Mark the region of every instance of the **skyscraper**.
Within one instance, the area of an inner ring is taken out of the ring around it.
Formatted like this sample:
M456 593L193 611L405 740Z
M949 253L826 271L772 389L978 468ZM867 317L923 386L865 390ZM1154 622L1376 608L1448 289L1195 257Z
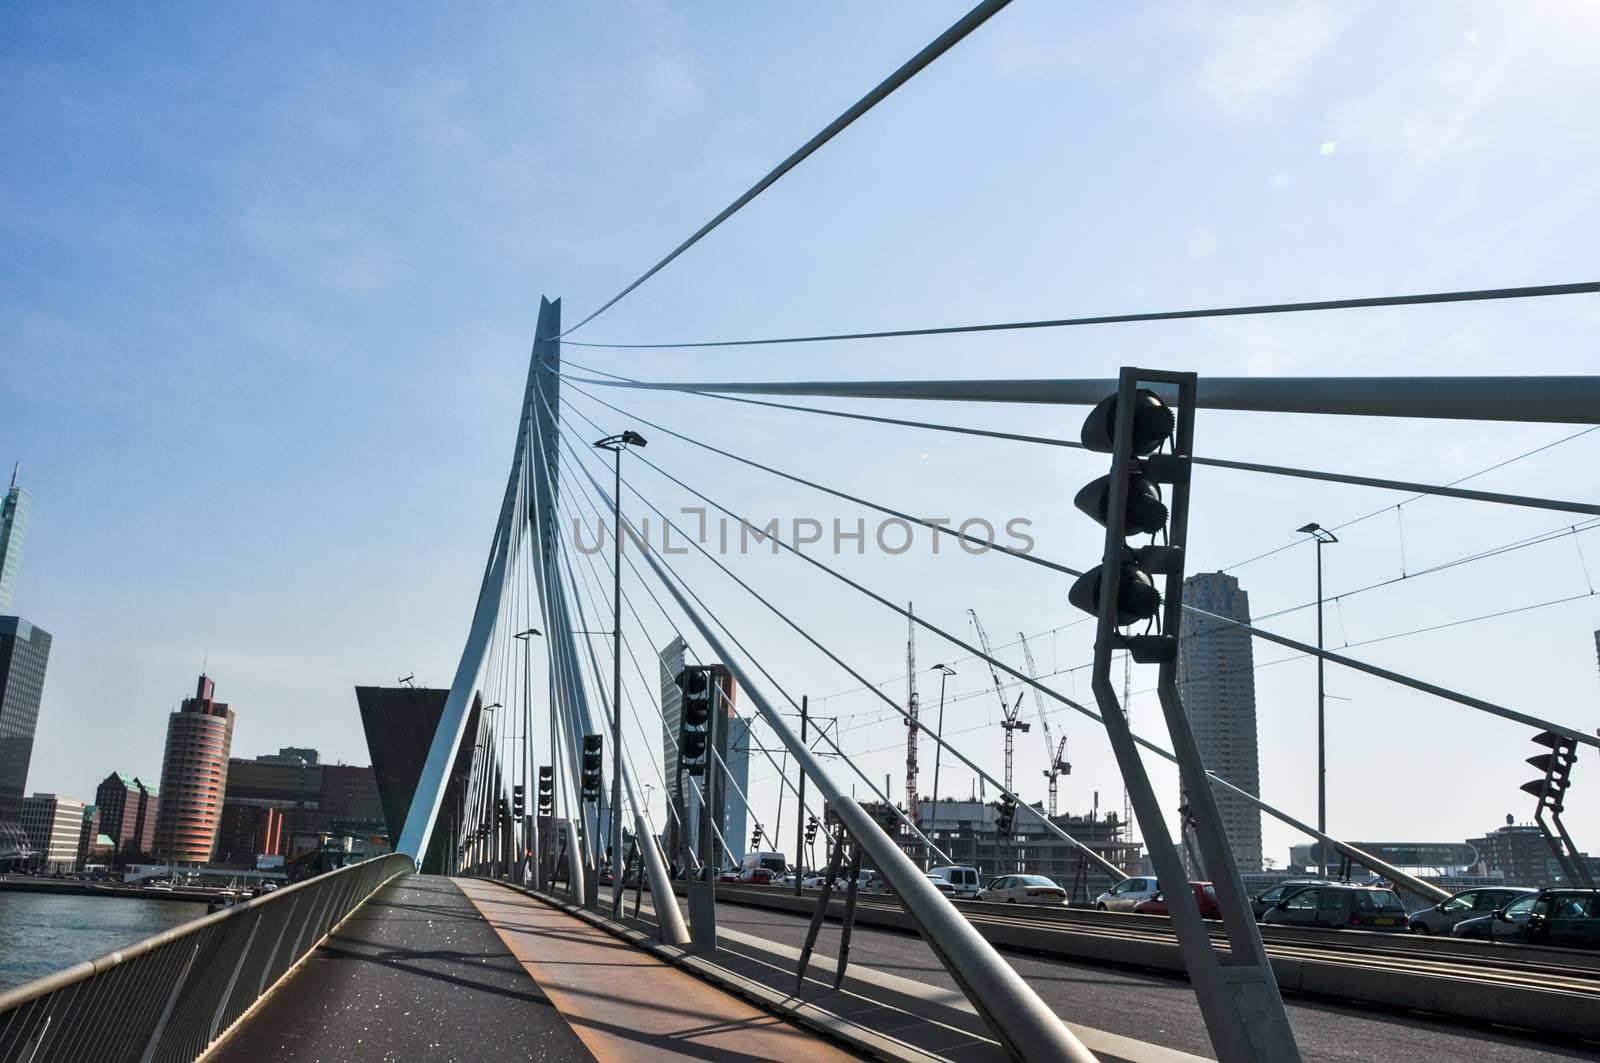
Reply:
M1178 677L1179 690L1205 767L1251 795L1260 795L1252 642L1248 632L1186 613L1182 619ZM1260 811L1235 795L1214 791L1223 823L1240 871L1257 871L1263 866ZM1248 623L1250 618L1248 597L1234 576L1219 572L1193 575L1184 581L1184 603L1227 618Z
M22 860L29 848L20 820L36 725L52 638L47 632L16 616L0 616L0 868Z
M130 861L138 862L148 857L153 850L155 825L159 800L158 791L139 778L115 771L100 783L96 791L95 805L99 816L98 832L109 837L114 848L113 858L119 866Z
M179 710L170 714L162 773L154 847L157 856L171 863L206 863L210 858L216 839L226 785L235 712L228 704L214 701L214 682L203 673L198 680L195 696L184 700Z
M18 563L26 533L32 501L28 492L17 485L18 465L14 465L10 487L0 505L0 614L10 613L13 603Z

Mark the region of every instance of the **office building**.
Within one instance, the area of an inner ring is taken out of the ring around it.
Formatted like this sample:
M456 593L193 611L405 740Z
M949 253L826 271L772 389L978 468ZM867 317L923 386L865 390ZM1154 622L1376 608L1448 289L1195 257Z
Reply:
M1252 640L1247 631L1184 613L1181 627L1178 678L1179 689L1201 757L1209 770L1253 796L1260 793ZM1239 871L1254 872L1262 868L1261 811L1235 795L1213 791ZM1218 572L1193 575L1184 581L1183 603L1232 620L1250 622L1248 595L1233 576ZM1190 867L1191 874L1199 874L1204 869Z
M319 810L325 831L337 835L368 838L389 836L374 769L367 766L336 764L322 764Z
M24 799L21 816L21 821L32 855L29 865L32 869L47 872L71 871L76 868L85 815L85 802L52 794L38 793Z
M213 863L226 868L257 868L259 857L282 857L286 855L285 816L279 809L225 800L220 818Z
M48 633L18 616L0 616L0 869L25 862L29 848L21 823L23 801L52 638Z
M32 502L30 494L17 484L18 465L14 465L10 487L0 504L0 614L9 614L13 605L19 561L28 525Z
M269 755L252 758L230 758L227 783L224 796L226 802L280 810L284 817L288 835L318 835L324 828L321 806L323 770L313 749L310 759L297 756Z
M97 787L95 799L99 822L98 831L109 838L113 851L112 862L118 866L130 862L145 862L153 852L159 795L157 790L137 777L114 771Z
M163 764L154 847L156 856L171 864L202 864L210 860L216 838L229 772L229 754L236 712L227 704L214 700L214 681L204 674L198 678L195 696L184 700L178 710L170 715Z
M1507 824L1481 837L1466 839L1479 856L1479 872L1485 874L1501 874L1508 885L1535 887L1580 884L1569 882L1549 844L1536 824L1517 824L1507 815ZM1589 861L1590 867L1594 866L1594 859L1580 852L1577 859Z
M741 793L748 793L748 765L752 750L750 725L734 714L728 720L726 764L734 785L728 785L724 797L723 835L730 849L730 854L734 862L742 860L750 841L750 833L754 829L745 800Z

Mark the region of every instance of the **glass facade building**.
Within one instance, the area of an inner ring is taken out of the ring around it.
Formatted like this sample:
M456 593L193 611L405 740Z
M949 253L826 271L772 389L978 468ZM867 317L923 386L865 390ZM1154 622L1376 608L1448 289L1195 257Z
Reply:
M46 632L17 616L0 616L0 868L22 862L30 849L20 823L23 800L52 637Z
M32 500L30 494L16 484L16 469L14 468L10 487L0 504L0 614L9 613L13 605L18 564L27 529Z

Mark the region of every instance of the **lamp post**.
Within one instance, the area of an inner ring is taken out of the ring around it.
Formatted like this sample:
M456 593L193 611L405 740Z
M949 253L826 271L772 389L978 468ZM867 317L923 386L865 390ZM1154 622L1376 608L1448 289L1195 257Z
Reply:
M1317 647L1319 651L1317 662L1318 797L1318 831L1327 834L1326 815L1325 700L1325 662L1320 653L1324 647L1322 549L1324 545L1339 542L1335 535L1314 522L1301 527L1298 531L1312 536L1316 544ZM1326 845L1318 839L1319 877L1327 878L1327 860Z
M531 627L513 636L524 644L524 684L523 729L520 778L523 796L523 820L520 825L520 841L518 857L518 877L522 877L523 853L528 853L530 859L537 863L538 836L532 793L530 787L532 771L530 762L531 750L531 638L542 634L538 629Z
M613 775L611 788L610 833L612 884L612 919L620 919L623 894L623 864L622 821L620 817L622 760L621 683L621 549L622 545L621 520L620 462L623 451L630 446L644 447L648 442L636 432L628 430L618 435L604 437L592 445L596 448L611 451L614 461L614 531L613 640L614 664L612 694Z
M948 677L955 674L955 670L940 662L932 667L940 673L941 678L939 708L936 732L935 765L933 785L933 821L929 829L931 834L936 834L939 809L939 773L942 749L942 730L945 695L945 684Z

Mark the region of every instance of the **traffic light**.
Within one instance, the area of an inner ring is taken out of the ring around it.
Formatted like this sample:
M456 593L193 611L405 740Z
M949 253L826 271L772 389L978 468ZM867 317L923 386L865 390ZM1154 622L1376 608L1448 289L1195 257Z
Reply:
M711 717L715 692L715 676L712 668L703 666L690 666L679 673L677 680L682 696L680 740L680 757L684 770L694 776L704 776L708 756Z
M598 801L603 787L602 767L603 755L603 736L598 734L586 734L583 739L581 782L582 796L585 801Z
M1003 794L998 807L996 825L997 835L1007 835L1013 832L1015 819L1016 805L1014 798L1008 794Z
M521 783L513 785L512 792L512 806L513 816L519 820L523 818L525 810L525 792L524 787Z
M1081 488L1074 500L1076 507L1113 533L1118 541L1149 534L1152 543L1138 547L1119 546L1076 581L1068 593L1069 604L1098 617L1104 600L1113 628L1125 628L1146 621L1156 629L1138 635L1114 633L1113 639L1141 663L1159 663L1176 659L1177 637L1159 630L1164 597L1156 576L1182 574L1182 556L1180 547L1156 544L1156 536L1166 537L1169 511L1161 485L1185 483L1189 472L1190 456L1178 453L1173 437L1177 421L1174 410L1149 388L1132 388L1133 408L1121 453L1117 453L1116 427L1120 391L1097 404L1084 422L1080 437L1087 450L1113 454L1112 471ZM1111 507L1120 486L1122 499L1116 511ZM1169 585L1166 593L1179 593L1179 588ZM1162 452L1172 442L1172 451Z
M549 766L539 767L538 778L538 814L545 816L553 815L553 768Z
M1539 798L1541 812L1546 809L1558 814L1564 811L1564 798L1576 752L1576 743L1572 738L1549 731L1544 731L1534 737L1533 742L1552 751L1527 758L1526 763L1544 772L1544 777L1524 784L1520 789Z
M819 823L816 817L813 815L808 817L808 820L805 831L805 841L808 846L814 844L819 828Z
M753 828L751 838L749 845L749 849L754 850L759 850L762 833L762 828L760 824L756 824Z

